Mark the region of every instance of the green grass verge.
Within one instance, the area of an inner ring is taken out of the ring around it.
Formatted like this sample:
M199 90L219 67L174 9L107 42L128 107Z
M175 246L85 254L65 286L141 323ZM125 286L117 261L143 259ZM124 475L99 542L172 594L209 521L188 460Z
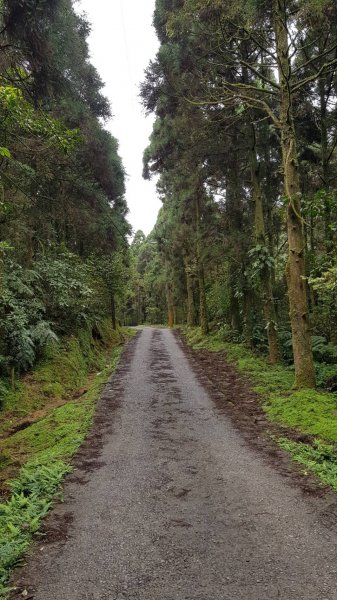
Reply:
M103 385L117 365L122 350L121 337L113 334L107 347L101 347L101 352L95 349L95 365L100 364L101 370L91 380L86 393L78 399L70 400L64 405L54 408L42 419L2 441L1 454L3 463L6 467L8 462L19 459L23 465L16 479L10 483L10 498L0 505L0 600L6 598L6 586L11 569L19 563L20 559L31 541L33 534L37 532L44 517L50 508L55 495L59 491L64 475L71 471L70 461L85 438L92 421L96 403ZM69 371L72 371L71 360L67 357L58 356L56 362L63 361L63 366L68 360ZM55 365L46 361L42 367L44 371L54 371ZM89 373L84 371L77 380L77 385L82 385ZM65 382L70 382L70 374L63 371ZM53 363L53 356L49 362Z
M317 475L323 482L327 483L337 490L337 458L335 444L337 444L337 395L323 391L306 389L297 391L293 389L294 377L293 368L285 365L270 365L264 357L256 355L242 344L236 344L223 340L223 333L213 333L207 336L203 336L198 328L182 328L189 344L196 349L204 348L212 352L224 351L231 362L252 381L252 387L261 396L263 408L268 419L285 427L290 427L306 434L310 434L316 437L317 441L313 447L300 443L290 441L283 437L278 440L279 445L290 452L296 461L300 462Z
M294 442L285 437L277 439L277 443L285 450L290 453L295 461L306 467L304 474L310 471L316 475L323 483L330 486L337 492L337 459L336 446L325 444L318 440L311 446L307 444Z

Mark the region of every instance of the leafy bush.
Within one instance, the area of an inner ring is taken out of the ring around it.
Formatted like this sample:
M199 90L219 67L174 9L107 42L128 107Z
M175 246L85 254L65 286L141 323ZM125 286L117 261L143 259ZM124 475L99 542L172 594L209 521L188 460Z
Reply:
M335 392L335 387L334 383L337 384L337 364L317 363L315 364L316 370L316 380L318 388L324 388Z
M3 373L7 367L18 372L29 370L40 357L49 343L58 341L58 334L72 333L86 325L90 328L97 325L107 313L106 285L101 274L97 273L96 265L91 261L85 262L75 255L62 248L57 248L35 260L34 270L26 269L8 258L4 264L3 291L0 302L0 330L1 334L0 353L4 358L0 361L0 369Z
M332 331L337 331L337 266L323 266L323 269L320 269L320 276L315 276L313 275L308 279L317 297L317 305L314 309L313 313L314 323L316 323L319 331L324 331L325 335L329 338Z
M288 363L292 362L293 358L292 339L292 335L290 330L282 329L280 329L278 333L278 337L282 354L283 359Z
M265 326L257 322L253 325L252 330L252 346L261 352L263 352L267 353L268 348L268 344L267 339L266 330Z
M332 364L337 363L337 345L327 341L326 337L318 335L315 335L311 337L314 359L319 362L324 362ZM293 358L292 341L292 336L291 331L282 329L279 332L279 339L283 357L286 362L292 362Z
M44 305L47 317L61 333L72 331L86 324L90 324L102 316L97 311L94 281L90 265L81 261L79 257L62 248L42 257L36 262L35 267L40 283L40 296Z
M4 277L4 291L1 297L0 308L1 351L5 359L0 362L0 368L7 366L19 371L29 369L41 354L45 345L52 340L56 342L57 338L51 327L50 322L45 319L45 308L36 291L39 286L39 277L36 271L25 269L9 260Z
M219 280L215 280L212 284L207 292L207 304L210 321L224 321L228 313L229 309L229 300L228 293L223 281Z

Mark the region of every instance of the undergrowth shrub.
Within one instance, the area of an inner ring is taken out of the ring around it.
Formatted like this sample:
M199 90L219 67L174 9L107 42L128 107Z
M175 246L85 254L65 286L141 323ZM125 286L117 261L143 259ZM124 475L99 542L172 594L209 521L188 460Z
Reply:
M59 338L75 334L86 329L90 334L95 333L97 339L104 339L100 332L102 321L111 315L111 293L122 294L123 288L121 281L125 283L125 265L116 270L116 258L111 269L109 283L105 272L112 261L111 257L104 262L105 270L98 267L99 261L91 258L84 261L63 247L49 248L48 252L36 258L33 269L24 268L7 256L3 263L2 292L0 296L0 376L11 375L12 381L16 375L29 370L48 353L50 347L57 345ZM120 272L123 268L124 277Z
M59 491L61 482L66 473L70 472L71 468L60 460L46 466L33 463L22 468L19 479L10 484L12 495L8 501L0 505L0 599L6 593L7 585L8 571L18 564L20 558L29 545L33 534L37 532L43 519L50 508L55 494Z

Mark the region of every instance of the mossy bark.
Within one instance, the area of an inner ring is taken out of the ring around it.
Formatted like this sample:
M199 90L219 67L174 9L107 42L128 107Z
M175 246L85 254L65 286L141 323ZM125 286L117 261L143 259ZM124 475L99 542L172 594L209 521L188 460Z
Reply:
M250 289L247 288L243 290L243 301L244 325L243 329L244 339L247 346L252 349L253 348L254 326L254 308L253 295Z
M288 262L286 271L289 301L289 310L292 333L292 337L295 371L295 384L297 388L315 387L315 372L313 358L308 310L307 292L305 276L305 240L301 210L301 190L299 176L296 136L293 115L291 84L291 62L289 54L286 7L284 1L274 0L276 45L279 75L280 93L280 118L281 144L284 174L284 190L287 201Z
M168 327L173 328L175 322L174 317L174 312L173 296L172 287L170 283L167 283L166 286L167 307L168 319Z
M234 332L240 334L242 333L242 321L240 308L240 304L235 292L236 288L237 268L233 262L230 262L228 272L229 301L229 315L231 327Z
M321 146L321 158L322 178L325 190L329 193L330 187L330 177L331 175L329 165L329 153L328 130L327 119L328 115L327 108L327 102L325 86L325 78L321 77L318 81L318 85L320 101L320 124ZM328 193L324 199L324 217L325 243L326 251L329 255L333 251L334 245L333 234L331 226L331 209L329 195ZM324 48L320 48L320 52L324 53ZM315 231L313 227L311 231Z
M111 321L113 329L115 330L117 329L116 318L116 312L115 297L113 293L112 292L110 297L111 313Z
M199 265L198 280L199 284L199 288L200 314L199 313L201 331L205 335L207 335L209 331L206 296L205 287L204 272L204 268L202 262Z
M191 326L195 325L196 321L196 311L194 301L193 278L192 271L191 262L188 257L184 257L184 262L186 279L187 297L187 325Z
M273 295L271 276L271 269L266 266L261 269L260 276L263 301L263 312L266 328L268 343L269 360L271 364L279 363L281 359L277 330L277 320ZM259 166L256 154L256 142L254 126L251 125L252 131L250 153L250 164L252 188L252 199L254 207L254 236L257 244L267 247L263 201L259 170Z
M197 191L195 200L196 208L196 238L197 260L197 269L199 289L199 318L201 330L204 335L207 335L209 331L209 327L207 309L207 305L205 285L205 281L203 260L201 248L200 214L200 197Z

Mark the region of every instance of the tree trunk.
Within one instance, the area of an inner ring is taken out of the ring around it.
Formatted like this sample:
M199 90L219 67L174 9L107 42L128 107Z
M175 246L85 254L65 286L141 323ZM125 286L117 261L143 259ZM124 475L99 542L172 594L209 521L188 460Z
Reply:
M254 324L253 303L253 296L252 291L245 286L243 290L243 300L242 305L243 303L244 322L243 333L245 342L248 347L252 349L253 347L253 328Z
M112 292L110 297L111 313L111 320L113 329L116 330L117 326L116 325L116 312L115 301L115 297L113 293Z
M141 317L141 294L140 285L138 282L137 291L137 325L140 325L142 320Z
M199 316L200 320L200 324L201 330L203 335L207 335L209 331L209 328L207 312L207 306L205 289L204 274L204 270L202 262L200 262L198 272L199 293L200 307L200 314Z
M15 367L13 366L12 365L10 370L11 380L11 387L13 391L15 388Z
M295 370L295 386L299 388L315 388L315 372L311 342L305 274L305 240L303 228L303 220L301 216L301 190L299 176L295 126L294 128L292 101L290 85L291 72L287 28L287 19L285 3L280 0L274 0L276 45L278 63L280 90L280 119L281 141L284 175L284 190L287 201L288 262L286 271L289 300L290 317Z
M198 273L199 295L199 317L201 330L203 335L207 335L209 331L208 317L207 312L207 305L205 287L204 268L201 250L200 219L200 202L199 193L197 190L196 197L196 219L197 249L197 267Z
M277 321L271 281L271 270L267 265L260 271L260 278L263 301L263 311L268 341L269 360L271 364L275 364L281 361L277 330ZM254 206L254 232L256 243L264 247L267 247L264 212L258 160L256 154L256 143L254 126L252 124L252 144L250 150L250 162L252 186L252 198Z
M267 276L265 284L265 296L263 302L264 315L266 322L266 328L268 341L269 359L270 363L273 364L279 363L281 359L277 330L277 319L272 288L270 276Z
M325 78L321 77L318 81L319 94L320 98L320 122L321 144L321 157L322 177L325 191L329 192L330 187L329 150L327 118L327 103L325 87ZM324 200L324 218L325 240L326 251L328 254L332 252L333 248L333 236L331 226L331 211L329 194L328 192Z
M187 326L191 326L195 325L196 319L196 313L194 301L193 284L193 278L191 270L190 260L185 256L184 261L186 278L187 294Z
M173 299L172 288L170 283L167 283L166 286L167 305L168 317L168 326L173 329L174 323L174 308Z
M237 275L237 266L231 261L229 265L228 274L228 284L230 297L229 300L229 315L231 327L234 332L238 334L242 334L242 320L240 312L240 306L239 301L235 293L235 287Z

